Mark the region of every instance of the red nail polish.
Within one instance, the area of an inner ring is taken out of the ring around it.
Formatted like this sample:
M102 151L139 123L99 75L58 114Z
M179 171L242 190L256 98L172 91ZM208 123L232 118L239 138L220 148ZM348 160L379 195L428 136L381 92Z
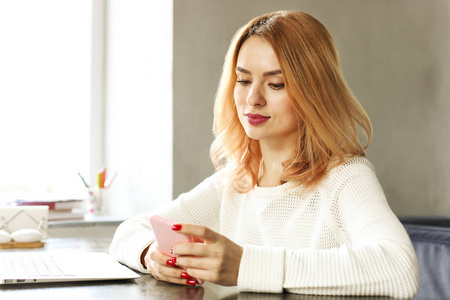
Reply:
M169 254L173 254L173 248L170 248L169 252L171 253Z
M197 284L196 280L190 279L191 280L187 280L186 283L187 284L193 286L195 286Z
M172 226L172 230L177 231L181 230L182 226L179 224L175 224L173 225Z
M172 259L171 259L174 263L175 265L177 262L177 257L172 257Z
M187 280L191 279L191 276L186 273L187 272L182 272L181 274L181 278L185 279L189 279Z
M171 266L176 267L175 263L171 260L167 260L167 265Z

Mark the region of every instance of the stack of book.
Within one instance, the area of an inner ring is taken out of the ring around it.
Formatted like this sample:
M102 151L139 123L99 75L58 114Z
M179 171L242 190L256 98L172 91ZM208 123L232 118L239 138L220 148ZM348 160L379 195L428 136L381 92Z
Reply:
M49 211L48 218L49 221L62 220L79 219L83 219L89 210L88 205L88 201L85 199L73 199L69 198L65 199L49 199L41 198L44 200L37 200L36 198L32 200L30 199L18 199L14 201L9 203L10 205L19 206L44 205L49 207Z

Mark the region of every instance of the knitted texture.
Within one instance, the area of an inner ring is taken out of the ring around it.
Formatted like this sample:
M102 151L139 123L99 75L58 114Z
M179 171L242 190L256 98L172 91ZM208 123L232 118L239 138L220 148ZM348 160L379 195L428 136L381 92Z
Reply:
M331 171L316 190L300 197L301 188L289 182L277 187L255 187L251 192L242 194L223 186L220 171L208 178L188 193L182 194L167 207L155 213L181 223L201 224L227 237L244 248L238 276L239 291L280 293L285 292L321 295L380 295L398 298L411 298L418 292L418 266L414 250L405 230L389 207L372 165L364 158L353 158ZM116 259L141 272L147 272L140 263L140 252L154 240L148 219L152 214L140 215L121 224L116 232L109 251Z

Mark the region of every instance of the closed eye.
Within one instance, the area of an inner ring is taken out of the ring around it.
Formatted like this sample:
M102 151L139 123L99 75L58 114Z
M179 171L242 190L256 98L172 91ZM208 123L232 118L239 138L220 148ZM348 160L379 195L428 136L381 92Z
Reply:
M247 80L237 80L237 84L238 83L241 85L245 86L251 84L251 81Z
M285 84L284 83L278 84L270 83L269 86L270 86L274 89L277 90L281 89L285 87Z

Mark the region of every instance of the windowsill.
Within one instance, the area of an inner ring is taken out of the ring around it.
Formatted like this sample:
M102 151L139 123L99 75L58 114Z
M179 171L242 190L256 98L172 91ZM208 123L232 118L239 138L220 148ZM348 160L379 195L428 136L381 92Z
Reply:
M48 221L48 228L65 227L77 227L98 226L117 226L121 223L132 216L127 216L105 215L87 215L84 219L62 220Z

